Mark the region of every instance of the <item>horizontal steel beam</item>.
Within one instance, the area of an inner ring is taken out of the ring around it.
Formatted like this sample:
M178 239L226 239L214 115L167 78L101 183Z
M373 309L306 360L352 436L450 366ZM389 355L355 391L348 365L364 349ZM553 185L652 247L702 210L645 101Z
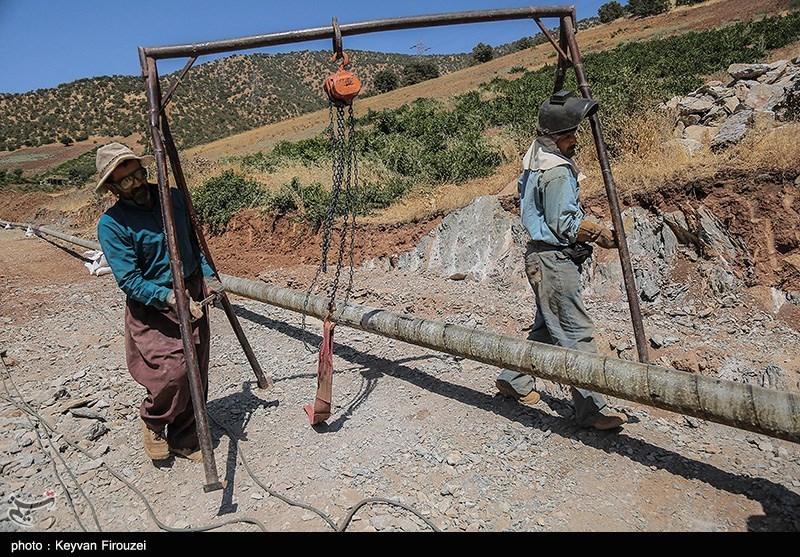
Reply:
M349 303L334 314L333 321L339 324L439 351L561 383L593 390L627 400L700 418L800 444L800 396L793 393L689 373L663 367L568 349L512 337L405 315L387 310ZM306 293L232 276L220 274L222 282L229 292L322 319L328 314L328 300L319 296L309 296L306 304Z
M347 36L386 31L463 24L531 18L548 18L575 17L575 6L546 6L445 13L376 20L339 25L341 36ZM334 26L330 26L244 37L188 44L164 46L141 47L140 51L144 56L156 59L190 57L271 46L334 38Z

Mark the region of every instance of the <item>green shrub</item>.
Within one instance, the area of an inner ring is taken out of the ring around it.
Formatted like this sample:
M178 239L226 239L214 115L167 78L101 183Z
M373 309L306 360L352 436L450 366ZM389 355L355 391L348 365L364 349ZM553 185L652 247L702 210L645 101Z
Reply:
M438 77L440 74L438 67L433 63L419 62L414 62L404 66L402 70L402 77L401 79L403 86L407 86Z
M381 161L388 169L416 182L439 183L449 181L458 182L489 174L501 161L501 154L481 136L489 119L485 103L481 102L479 93L476 91L457 97L453 110L446 110L441 102L430 99L420 99L394 110L386 110L379 112L369 111L362 121L370 127L363 134L360 144L360 152Z
M55 191L71 186L80 187L86 184L92 176L96 174L96 166L95 162L96 154L96 148L90 150L75 158L67 161L61 164L55 168L37 177L31 187L35 185L41 186L41 182L44 178L51 177L66 177L66 182L65 186L47 186L47 191Z
M410 180L403 178L390 179L385 185L381 186L369 183L365 183L357 189L359 205L360 210L358 214L368 214L374 209L382 209L388 207L403 197L413 186Z
M192 193L192 199L199 220L209 228L211 234L215 235L224 232L228 222L233 214L244 208L256 206L263 202L265 195L263 188L258 182L246 179L243 175L237 174L230 170L226 170L222 175L209 179Z
M669 11L670 7L670 0L628 0L627 8L634 16L645 17L655 15Z
M598 10L598 15L602 23L609 23L623 16L625 11L622 5L615 0L613 0L600 6Z
M494 51L493 47L484 43L480 42L472 50L470 58L470 65L478 65L489 61L494 58Z
M278 191L267 195L262 207L269 211L273 211L283 215L298 211L298 217L308 223L315 231L319 229L326 216L331 200L331 193L327 191L317 182L304 187L295 176L290 183L282 185ZM336 208L339 214L343 214L344 206L341 199Z
M396 73L390 69L385 69L376 73L373 83L374 88L381 93L385 93L396 89L399 85L399 79Z
M331 192L327 191L318 183L313 183L307 186L302 185L295 176L290 183L282 185L278 191L266 194L263 204L264 210L282 215L292 215L305 222L316 231L321 227L328 213L332 198ZM404 179L391 180L384 186L367 183L351 187L349 199L344 184L340 190L334 218L343 217L346 212L357 216L369 214L373 209L387 207L402 197L412 186L411 181Z
M80 166L75 166L69 169L66 174L68 180L70 184L79 187L85 185L90 178L96 173L96 169L95 165L84 165Z
M262 151L253 154L244 156L239 159L244 168L264 172L272 172L282 163L292 161L307 165L323 158L330 157L330 145L329 140L320 136L295 142L283 141L277 142L272 151L265 155Z

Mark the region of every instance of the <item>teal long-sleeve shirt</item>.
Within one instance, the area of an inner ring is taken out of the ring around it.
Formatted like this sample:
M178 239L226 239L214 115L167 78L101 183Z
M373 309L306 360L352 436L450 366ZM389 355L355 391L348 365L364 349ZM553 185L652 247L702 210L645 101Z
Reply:
M557 246L566 246L575 242L581 221L586 217L581 205L579 184L569 166L564 165L544 170L525 170L521 175L518 182L518 189L520 196L521 219L532 240L540 241Z
M162 218L157 186L150 184L153 207L148 209L128 200L120 199L99 219L97 231L102 250L120 289L129 297L147 305L163 310L166 306L166 299L173 288L172 275L169 264L169 256ZM175 188L170 189L178 248L185 278L189 276L200 266L204 276L213 275L213 271L202 253L196 254L191 242L191 229L185 200L181 191Z

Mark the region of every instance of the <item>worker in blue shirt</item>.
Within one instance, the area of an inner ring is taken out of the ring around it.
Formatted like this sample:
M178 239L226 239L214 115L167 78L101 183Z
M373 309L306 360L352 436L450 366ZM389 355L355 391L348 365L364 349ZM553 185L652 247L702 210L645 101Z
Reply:
M582 351L598 353L594 337L594 325L582 301L580 290L581 265L592 255L591 242L603 248L616 248L616 237L612 230L587 218L580 201L580 183L585 177L572 160L577 148L576 131L582 121L598 110L598 104L593 100L574 97L571 91L561 90L542 104L538 114L537 137L523 159L523 171L518 182L522 223L530 236L525 252L525 271L535 295L537 311L527 339ZM618 428L627 421L627 415L610 411L602 394L571 386L576 422L579 426L605 430ZM540 395L533 388L535 379L525 374L505 370L496 378L496 386L501 393L525 404L531 405L540 401Z
M126 295L125 328L126 361L131 376L146 389L147 394L140 407L141 424L145 453L153 460L164 460L176 455L195 461L203 460L198 440L173 284L157 185L148 182L146 166L153 163L152 155L136 156L129 147L114 141L99 148L95 157L99 178L95 191L99 194L110 191L118 200L100 218L97 229L99 242L119 287ZM198 247L191 228L185 199L180 189L170 188L178 250L189 300L191 329L203 390L207 395L210 336L207 310L198 302L211 294L221 294L224 289Z

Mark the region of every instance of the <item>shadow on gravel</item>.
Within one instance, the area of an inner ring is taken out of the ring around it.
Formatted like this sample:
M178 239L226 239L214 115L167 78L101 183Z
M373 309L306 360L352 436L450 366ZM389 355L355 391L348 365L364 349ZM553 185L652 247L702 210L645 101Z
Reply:
M247 440L247 427L253 414L257 409L277 406L278 402L262 400L252 389L258 383L254 380L249 382L242 382L242 392L232 394L209 401L206 408L210 424L212 446L217 447L223 434L227 434L230 440L226 457L226 462L223 494L220 503L218 515L233 513L237 511L237 504L233 503L233 491L237 467L238 442Z
M45 236L36 234L36 236L41 239L53 246L60 249L69 255L85 262L90 262L91 260L83 255L83 252L78 252L57 242L56 242Z
M334 343L334 354L347 361L362 366L367 385L343 414L323 430L335 431L366 398L383 374L411 383L420 388L504 417L509 420L578 441L589 447L617 454L646 466L652 466L687 479L695 479L732 494L742 495L761 504L765 514L751 516L748 520L748 530L762 532L792 532L800 530L800 496L784 486L765 479L741 475L722 470L710 464L691 459L675 452L626 435L623 429L617 432L588 430L576 426L571 419L572 411L570 402L542 393L542 401L553 409L559 416L553 416L540 410L513 402L499 394L491 395L445 381L404 365L402 360L389 360ZM267 317L234 304L234 312L240 317L314 346L321 345L321 337L299 327ZM432 355L408 359L415 360L439 357Z

